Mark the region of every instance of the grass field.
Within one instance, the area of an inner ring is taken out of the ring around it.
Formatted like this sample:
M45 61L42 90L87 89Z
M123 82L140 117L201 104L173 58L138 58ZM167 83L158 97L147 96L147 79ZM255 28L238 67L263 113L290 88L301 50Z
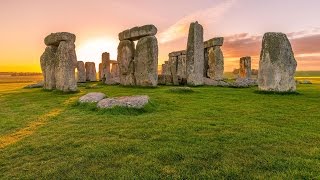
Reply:
M135 88L100 85L96 83L81 87L78 94L62 94L58 92L48 92L41 89L22 89L28 82L15 83L7 80L0 82L0 179L150 179L273 179L320 179L320 82L316 81L311 85L297 85L299 94L283 95L261 94L256 93L256 88L241 89L214 87L202 87L192 88L194 92L169 91L173 87L145 88ZM116 109L109 111L98 110L92 105L78 105L77 98L88 92L103 92L112 97L127 95L149 95L152 103L142 110ZM318 76L312 77L317 80Z

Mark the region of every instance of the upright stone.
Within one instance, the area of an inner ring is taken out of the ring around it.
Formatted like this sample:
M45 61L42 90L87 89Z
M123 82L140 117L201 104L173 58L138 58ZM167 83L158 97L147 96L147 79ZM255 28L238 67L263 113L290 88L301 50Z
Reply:
M87 62L85 63L86 73L86 80L89 81L94 82L92 81L97 81L96 77L96 73L95 64L94 62Z
M46 89L51 90L56 88L55 74L56 60L56 55L57 47L53 46L48 46L40 58L41 67L43 76L44 76L44 89Z
M102 69L101 78L106 80L106 84L109 80L110 82L111 77L110 66L110 54L108 52L104 52L103 54L102 52L102 67L101 67Z
M135 70L134 74L136 79L136 85L141 86L157 86L158 76L158 45L157 38L154 36L148 36L141 38L138 42L136 47L135 60Z
M296 84L294 79L294 75L296 70L297 63L294 57L294 53L293 53L291 45L286 35L282 33L277 33L269 32L264 35L262 42L262 48L260 56L259 68L258 79L258 85L260 90L268 91L285 92L291 92L296 90Z
M207 75L210 79L213 79L218 81L223 80L224 66L224 57L222 52L220 46L213 46L215 47L210 47L208 50L208 65L209 67Z
M189 30L186 58L187 58L187 84L190 85L194 86L203 85L204 58L204 54L203 33L203 27L197 22L193 23L191 23Z
M171 57L169 57L169 63L171 75L172 79L173 85L179 85L179 82L177 72L177 64L178 58L175 56Z
M86 77L85 66L83 61L78 61L77 64L77 81L82 83L85 82L86 82Z
M135 47L134 42L129 40L123 40L122 42L121 40L118 46L118 53L117 60L119 64L119 68L120 74L119 72L120 78L120 84L123 85L127 86L130 85L135 85L134 69L134 65Z
M186 80L187 76L186 69L186 55L184 54L185 55L181 54L183 55L178 56L177 69L177 75L180 80L181 81L182 81Z
M239 74L240 78L245 78L250 79L251 77L251 57L249 56L244 57L240 58L240 67Z

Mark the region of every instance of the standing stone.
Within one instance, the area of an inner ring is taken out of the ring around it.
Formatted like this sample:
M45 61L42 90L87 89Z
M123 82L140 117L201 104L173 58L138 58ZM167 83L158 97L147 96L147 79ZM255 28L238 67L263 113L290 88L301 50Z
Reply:
M251 77L251 57L249 56L244 57L240 58L240 67L239 74L240 78L245 78L250 79Z
M268 91L285 92L291 92L296 90L296 84L294 79L294 75L296 70L297 63L294 57L294 53L293 53L291 45L286 35L282 33L274 33L270 32L263 35L262 48L260 56L259 68L258 79L258 85L260 90Z
M136 81L136 85L141 86L157 86L158 76L158 45L157 38L154 36L148 36L141 38L138 42L136 47L136 51L134 59L135 59L135 64L134 68L135 70L134 74Z
M104 78L106 82L105 83L109 82L111 78L110 65L110 54L108 52L104 52L103 54L102 52L102 68L101 66L102 70L101 77L103 80Z
M86 82L86 77L85 66L83 61L78 61L77 66L77 81L80 82Z
M220 46L213 46L215 47L210 47L208 50L208 65L209 67L207 75L210 78L218 81L223 80L224 64L224 57L222 52Z
M120 84L123 85L127 86L128 85L135 85L134 69L134 65L135 47L134 42L129 40L123 40L122 42L121 40L118 46L118 53L117 60L119 64L120 78Z
M94 82L92 81L97 81L96 77L96 73L95 64L94 62L87 62L85 63L86 73L86 80L89 81Z
M53 46L48 46L40 58L42 73L44 77L44 89L46 89L51 90L56 88L55 74L56 60L56 55L57 47Z
M187 58L187 84L190 85L194 86L203 85L204 58L204 54L203 33L203 27L197 22L193 23L191 23L189 30L186 58Z
M105 82L107 83L105 84L118 84L120 83L119 72L119 68L118 63L112 63L111 71L110 76L111 78Z
M165 61L165 68L164 72L165 78L164 76L165 82L165 84L168 85L172 85L173 81L172 83L172 78L170 66L169 61Z
M177 64L178 58L175 56L171 57L169 57L169 63L171 75L172 79L173 85L179 85L179 83L177 73Z
M44 89L57 89L66 92L72 91L76 91L77 87L75 75L75 69L77 66L77 59L75 49L75 44L74 44L76 37L75 35L67 32L60 32L56 33L52 33L46 37L44 41L47 46L45 51L40 58L41 68L43 72L44 80Z
M102 63L99 63L99 66L98 77L101 82L103 76L102 73L103 75L102 68Z

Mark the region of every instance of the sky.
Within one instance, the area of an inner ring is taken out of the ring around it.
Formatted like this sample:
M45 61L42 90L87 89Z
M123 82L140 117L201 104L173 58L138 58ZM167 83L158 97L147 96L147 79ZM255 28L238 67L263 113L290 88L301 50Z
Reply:
M262 37L265 32L281 32L286 33L292 45L298 64L297 71L320 70L320 0L314 0L227 0L140 0L32 0L1 0L0 5L0 71L40 72L40 57L45 48L43 39L52 32L71 32L77 36L76 45L77 59L85 62L92 61L98 64L101 60L101 52L110 52L111 59L117 60L118 33L130 28L147 24L154 24L158 29L157 37L159 45L159 65L168 59L168 53L186 49L188 30L190 23L196 21L204 26L204 40L220 36L225 37L225 42L222 48L225 58L225 71L231 71L239 66L239 59L243 56L251 56L253 60L253 68L258 68L259 57Z

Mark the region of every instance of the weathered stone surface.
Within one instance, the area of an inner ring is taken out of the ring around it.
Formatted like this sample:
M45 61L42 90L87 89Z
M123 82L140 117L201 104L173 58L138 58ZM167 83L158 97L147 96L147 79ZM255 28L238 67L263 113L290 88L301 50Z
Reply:
M43 73L44 79L44 89L57 89L66 92L73 91L77 91L77 85L75 75L75 68L77 68L77 59L76 55L74 41L75 43L75 35L67 32L63 32L61 33L53 33L45 38L45 44L48 45L45 51L40 58L41 68Z
M127 96L115 98L107 98L102 100L98 102L97 107L100 108L112 108L117 106L121 107L136 108L143 108L149 101L149 97L145 95L141 95L143 96Z
M208 65L209 67L207 75L210 78L219 81L223 80L224 66L224 57L220 47L219 46L215 46L208 49Z
M97 92L92 92L90 93L89 93L79 98L79 102L82 103L93 103L98 102L105 98L107 96L103 93Z
M110 66L110 54L108 52L104 52L103 54L102 52L102 63L101 67L102 65L101 70L101 81L102 79L105 80L106 82L110 81L111 77Z
M204 42L204 48L208 48L216 46L222 46L224 41L224 38L222 37L217 37L213 38Z
M87 62L85 63L86 73L86 80L89 81L94 82L92 81L97 81L96 75L96 71L95 64L94 62Z
M113 85L120 84L119 69L119 67L117 63L113 63L112 66L110 76L110 78L107 78L105 83L111 85Z
M80 82L86 82L86 76L85 65L83 61L78 61L77 64L77 81Z
M31 84L24 87L25 88L42 88L44 85L44 81L41 81L34 84Z
M56 55L57 61L55 71L56 89L66 92L73 91L77 91L77 82L75 76L75 70L77 67L77 59L75 50L75 46L73 42L63 41L61 41L58 47Z
M250 79L251 77L251 57L249 56L244 57L240 58L240 64L239 77L242 78L246 78Z
M120 41L118 48L118 54L117 59L119 67L120 83L122 85L128 86L129 85L135 85L134 68L134 63L135 47L134 42L127 40L122 40L124 41Z
M226 82L221 80L219 81L204 77L204 85L211 86L218 86L225 87L230 86L230 84Z
M159 74L158 77L158 85L165 85L166 84L166 80L165 75L161 74Z
M179 57L178 55L177 66L177 75L180 80L185 79L186 81L187 76L186 69L187 71L186 64L186 55L180 55Z
M134 74L136 81L136 85L141 86L157 86L158 76L158 45L157 38L154 36L148 36L141 38L138 42L136 48L135 59L134 57L135 63L134 70L135 70Z
M172 79L173 85L179 85L178 77L177 72L177 64L178 58L175 56L171 57L169 57L169 65Z
M169 57L176 57L182 55L186 55L186 50L182 50L180 51L176 51L169 53Z
M188 85L196 86L201 85L203 85L203 80L204 60L204 56L203 35L203 27L197 22L193 23L191 23L189 30L188 40L187 47L187 51L186 55L187 59L187 81Z
M55 68L57 63L56 56L57 47L53 46L48 46L40 58L41 67L43 76L44 76L44 89L46 89L51 90L56 88L55 73Z
M287 92L291 92L296 90L296 84L294 79L294 75L296 70L297 63L294 57L294 54L292 50L291 45L286 35L282 33L266 33L263 38L262 44L262 48L260 56L259 69L258 79L259 89L266 91Z
M257 80L253 79L245 78L237 78L239 79L235 79L237 80L231 84L232 87L241 88L245 88L259 85L257 84Z
M59 32L55 33L52 33L46 37L44 41L47 46L51 46L51 45L55 46L59 46L60 42L62 41L66 41L72 43L74 43L76 39L76 36L74 34L66 32Z
M153 25L143 25L145 26L138 27L134 27L130 29L124 31L120 33L119 34L119 39L120 41L127 40L133 41L138 40L143 37L149 36L153 36L156 35L157 31L157 28Z

